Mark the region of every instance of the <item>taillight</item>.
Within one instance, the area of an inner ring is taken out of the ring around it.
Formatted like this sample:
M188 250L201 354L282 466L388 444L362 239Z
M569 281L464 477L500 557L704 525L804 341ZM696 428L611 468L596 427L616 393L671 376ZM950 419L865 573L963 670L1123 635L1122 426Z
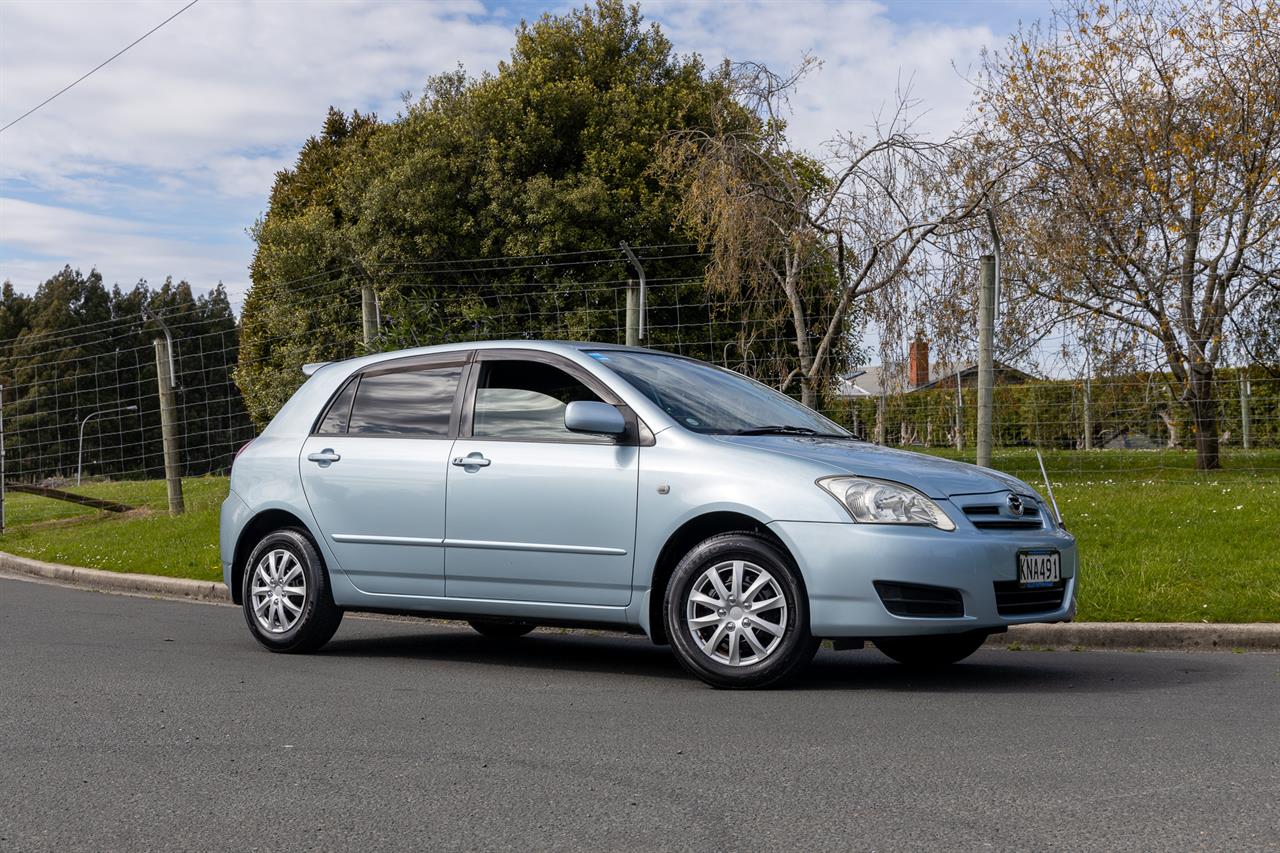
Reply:
M232 469L235 463L243 452L257 439L252 439L243 445L237 450L233 458Z

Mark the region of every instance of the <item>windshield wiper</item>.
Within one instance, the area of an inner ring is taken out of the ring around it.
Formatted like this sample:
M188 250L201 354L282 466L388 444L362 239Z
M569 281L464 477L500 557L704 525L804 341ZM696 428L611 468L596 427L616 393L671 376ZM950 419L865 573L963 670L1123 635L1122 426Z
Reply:
M736 430L729 434L742 436L775 434L788 435L798 435L811 436L824 435L815 430L805 427L789 425L769 425L760 427Z
M770 425L733 431L727 434L744 436L757 435L791 435L840 439L858 441L863 441L851 434L820 432L807 427L791 425Z

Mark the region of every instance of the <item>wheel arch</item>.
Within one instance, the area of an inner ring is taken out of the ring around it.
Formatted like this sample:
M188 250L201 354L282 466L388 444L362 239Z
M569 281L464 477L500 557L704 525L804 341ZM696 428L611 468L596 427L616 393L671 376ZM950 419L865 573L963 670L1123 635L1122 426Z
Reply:
M253 549L261 539L270 532L284 528L296 528L302 531L310 541L321 561L321 568L326 571L324 555L308 525L295 514L285 509L273 508L261 511L252 517L240 531L235 545L229 592L233 603L238 605L242 603L241 587L246 563Z
M668 538L659 552L653 568L649 590L646 616L649 636L655 644L664 645L668 643L662 610L668 583L678 563L695 545L715 535L727 533L746 533L755 535L769 542L790 558L797 571L802 588L804 584L802 571L791 549L763 521L741 512L718 510L701 514L684 522Z

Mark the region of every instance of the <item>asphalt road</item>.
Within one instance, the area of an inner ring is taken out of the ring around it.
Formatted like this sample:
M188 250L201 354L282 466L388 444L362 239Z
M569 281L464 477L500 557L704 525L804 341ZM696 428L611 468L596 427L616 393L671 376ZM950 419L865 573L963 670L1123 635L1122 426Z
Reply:
M258 648L231 607L125 597L0 578L0 850L605 849L1280 849L1280 654L985 651L941 674L915 675L874 652L821 652L810 675L791 690L752 693L714 691L684 675L667 652L639 638L540 631L507 647L442 623L349 618L324 653L308 657L275 656Z

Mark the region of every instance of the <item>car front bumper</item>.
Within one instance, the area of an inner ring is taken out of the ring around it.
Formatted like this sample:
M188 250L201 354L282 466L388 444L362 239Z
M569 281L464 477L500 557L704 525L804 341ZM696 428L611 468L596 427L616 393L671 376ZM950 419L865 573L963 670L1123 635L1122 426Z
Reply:
M987 531L964 527L950 532L911 526L775 521L768 526L788 547L800 566L810 604L810 629L815 636L835 638L872 638L954 633L976 630L996 631L1015 624L1068 621L1073 617L1079 560L1074 537L1061 529ZM998 613L995 582L1016 581L1018 552L1056 550L1060 555L1061 574L1065 587L1060 607L1050 611L1013 616ZM900 616L889 613L875 588L875 580L957 589L963 601L963 616Z

